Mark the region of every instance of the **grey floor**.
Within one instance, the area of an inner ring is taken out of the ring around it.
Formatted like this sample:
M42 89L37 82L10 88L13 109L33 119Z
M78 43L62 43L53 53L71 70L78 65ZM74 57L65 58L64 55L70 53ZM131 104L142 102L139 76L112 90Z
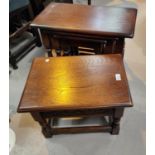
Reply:
M145 130L146 132L145 123L145 114L146 107L145 98L146 100L145 91L145 59L146 55L145 50L145 7L145 0L132 0L128 1L114 0L92 0L94 5L113 5L125 7L137 7L139 11L138 10L138 15L137 20L134 39L126 39L125 56L124 61L129 82L129 84L134 104L134 107L126 109L124 116L121 122L121 130L120 135L116 136L112 136L107 133L74 134L60 135L54 136L50 139L45 139L40 131L40 126L33 120L29 114L17 114L16 111L21 95L33 58L40 56L45 56L44 48L36 48L30 53L18 64L19 68L18 70L12 70L12 73L10 75L10 92L9 96L10 100L10 117L11 119L10 126L16 134L16 144L11 153L11 155L88 155L132 155L145 155ZM86 3L86 1L76 0L77 3Z

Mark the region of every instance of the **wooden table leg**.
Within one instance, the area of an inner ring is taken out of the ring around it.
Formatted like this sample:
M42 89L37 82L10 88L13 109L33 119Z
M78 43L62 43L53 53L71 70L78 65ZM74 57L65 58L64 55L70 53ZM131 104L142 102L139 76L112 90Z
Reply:
M121 53L122 57L124 57L124 53L125 43L125 39L124 38L120 38L117 42L117 45L115 46L116 48L115 47L115 52L121 52L120 55Z
M91 5L91 0L88 0L88 5Z
M50 125L47 121L47 120L43 118L41 114L38 112L32 112L31 114L35 121L38 121L42 128L42 132L46 138L52 137L53 133L52 134L52 129Z
M118 135L119 134L120 126L120 122L122 115L123 117L124 108L116 108L114 111L113 119L112 126L112 130L111 134L114 135Z
M33 34L36 38L36 45L39 47L43 46L42 45L41 39L39 33L39 29L35 28L31 28L31 30Z

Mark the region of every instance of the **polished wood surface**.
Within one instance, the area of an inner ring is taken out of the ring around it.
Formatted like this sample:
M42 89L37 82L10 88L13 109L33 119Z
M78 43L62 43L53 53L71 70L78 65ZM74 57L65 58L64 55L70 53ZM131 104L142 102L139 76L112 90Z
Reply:
M125 37L129 37L129 38L133 37L134 33L135 24L137 11L136 9L126 8L95 6L91 6L76 4L53 3L52 3L46 7L34 20L31 25L32 27L36 27L58 31L63 31L90 34L109 36Z
M60 110L91 109L98 108L125 107L132 106L129 89L123 64L122 56L118 54L112 54L110 55L86 56L58 57L54 58L38 58L34 59L28 79L18 108L18 112L44 111ZM115 74L121 74L121 81L116 81Z

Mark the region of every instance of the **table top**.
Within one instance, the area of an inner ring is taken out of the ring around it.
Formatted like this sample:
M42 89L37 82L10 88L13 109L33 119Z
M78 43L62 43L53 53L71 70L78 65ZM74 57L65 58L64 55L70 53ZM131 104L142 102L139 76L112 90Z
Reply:
M78 56L47 58L35 58L32 65L20 103L18 108L18 112L44 111L53 110L65 110L82 109L101 108L118 107L122 106L125 107L132 106L126 75L123 64L122 56L118 54L111 54L113 55ZM116 77L119 73L121 77ZM118 79L121 78L121 80Z
M50 3L34 20L31 25L32 27L36 27L58 31L62 31L78 33L93 34L97 35L112 36L116 36L132 38L134 34L134 33L137 11L136 9L115 7L91 6L90 6L78 4L56 3Z

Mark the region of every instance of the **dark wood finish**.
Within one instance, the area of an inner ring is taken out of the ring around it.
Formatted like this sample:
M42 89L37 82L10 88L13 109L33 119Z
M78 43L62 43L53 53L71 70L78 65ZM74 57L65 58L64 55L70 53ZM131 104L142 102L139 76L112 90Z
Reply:
M59 32L44 30L41 29L42 39L43 37L43 43L47 49L68 49L72 51L70 52L73 52L73 48L76 47L86 47L90 49L91 48L95 54L106 54L117 53L115 54L122 53L120 54L124 55L124 38L112 37L104 37L93 35L80 34L63 32ZM80 53L76 52L72 54L70 55L76 55ZM89 50L87 50L90 52L93 52Z
M35 18L31 25L34 28L39 28L41 32L44 44L47 49L59 49L72 51L76 54L80 54L79 46L85 47L82 49L84 50L86 46L87 48L91 48L98 53L94 53L96 54L119 53L124 55L124 38L133 38L134 32L137 10L135 9L125 8L111 7L91 6L76 4L51 3L48 7ZM65 47L69 45L73 46ZM69 55L74 55L73 53ZM93 51L88 51L91 52Z
M77 57L79 56L70 57L52 58L48 58L49 62L46 62L46 58L38 58L34 60L27 83L24 91L24 95L21 100L20 107L20 111L26 111L37 110L35 111L44 110L80 109L103 108L107 107L124 106L131 106L128 87L127 81L123 65L122 59L120 55L107 55L103 56L85 56ZM122 80L117 82L115 79L115 74L120 72Z
M91 5L91 0L88 0L88 5Z
M112 132L111 133L115 135L115 134L119 134L120 126L120 122L122 115L123 117L124 108L115 108L114 111L113 116L112 120L113 118L112 123Z
M132 103L129 90L125 72L123 64L122 56L118 54L112 54L110 55L86 56L79 56L52 58L36 58L33 62L20 103L18 107L18 112L30 112L35 120L39 122L42 127L42 131L45 137L50 137L55 134L70 132L70 133L85 132L107 131L113 134L119 134L119 121L123 115L124 107L131 107ZM50 124L51 121L50 118L54 119L62 117L72 117L74 116L86 117L95 116L108 116L112 118L108 125L104 126L81 127L75 128L53 128ZM116 81L115 76L116 72L121 75L121 81Z
M62 134L66 133L64 134L69 133L81 133L96 132L109 132L113 129L112 128L111 126L85 126L83 127L68 127L54 128L52 130L53 134Z
M47 6L44 11L39 14L33 21L31 25L31 26L35 27L44 28L44 29L49 28L52 30L56 31L60 31L71 32L87 34L103 36L129 37L133 37L136 18L137 10L135 9L125 8L109 7L91 6L76 4L51 3L51 4Z
M47 110L44 114L44 111L42 112L41 113L43 117L48 118L52 117L56 118L63 117L86 117L90 116L89 117L92 115L93 116L107 116L111 113L113 113L113 109L106 108L104 109L99 108L87 109L86 108L83 110L79 109L73 110L64 110L58 111L52 110L52 112L48 112Z
M47 138L52 136L53 132L52 134L51 128L47 121L45 121L47 120L43 118L41 114L37 112L35 112L31 113L31 114L35 121L38 121L42 128L42 131L45 137L47 137Z

